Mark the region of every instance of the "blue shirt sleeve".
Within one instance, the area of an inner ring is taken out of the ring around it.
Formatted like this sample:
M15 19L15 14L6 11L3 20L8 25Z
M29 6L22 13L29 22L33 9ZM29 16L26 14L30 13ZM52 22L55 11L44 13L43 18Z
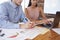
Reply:
M28 17L27 19L24 13L22 13L21 20L22 18L24 23L28 22Z
M11 29L18 29L19 28L19 24L17 24L13 23L8 20L8 16L7 11L9 10L6 10L6 7L2 5L0 5L0 28L4 28Z
M22 22L26 23L26 22L30 21L29 20L26 16L23 11L20 12L22 12L20 17L21 17ZM21 10L22 10L22 9L21 8Z

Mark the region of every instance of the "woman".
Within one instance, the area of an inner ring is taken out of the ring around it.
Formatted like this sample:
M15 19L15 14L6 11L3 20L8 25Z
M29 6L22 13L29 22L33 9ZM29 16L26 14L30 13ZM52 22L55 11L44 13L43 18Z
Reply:
M45 23L48 23L49 22L46 17L42 9L42 7L38 7L37 4L37 0L30 0L29 3L28 7L25 9L26 15L28 19L29 17L30 21L32 21L37 22L35 21L39 20L39 19L41 15Z

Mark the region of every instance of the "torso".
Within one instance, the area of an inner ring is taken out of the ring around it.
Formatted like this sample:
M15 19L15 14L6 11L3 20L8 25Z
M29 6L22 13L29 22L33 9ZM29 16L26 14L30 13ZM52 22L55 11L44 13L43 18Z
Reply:
M28 14L31 19L37 20L39 16L39 11L37 7L33 9L30 7L28 7L27 10L28 10Z
M22 9L21 8L20 6L19 8L19 12L17 14L17 10L14 8L12 6L9 2L4 3L2 4L6 9L7 13L5 13L9 16L7 16L10 22L19 22L19 20L22 12L23 13Z

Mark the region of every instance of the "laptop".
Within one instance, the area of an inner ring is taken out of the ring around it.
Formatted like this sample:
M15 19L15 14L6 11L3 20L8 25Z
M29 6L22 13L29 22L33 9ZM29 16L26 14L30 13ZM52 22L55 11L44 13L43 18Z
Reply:
M60 16L60 11L58 11L57 10L56 15L53 22L53 28L57 28L59 26Z
M54 28L58 28L59 23L60 19L60 11L57 11L53 22L50 24L37 24L37 26L42 26L50 29Z

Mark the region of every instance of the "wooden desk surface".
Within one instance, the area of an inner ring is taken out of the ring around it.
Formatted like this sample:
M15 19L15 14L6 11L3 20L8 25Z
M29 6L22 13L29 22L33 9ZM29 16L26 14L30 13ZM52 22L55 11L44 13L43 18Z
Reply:
M43 35L41 34L37 35L34 39L27 39L30 40L60 40L60 28L56 28L56 29L50 30L44 34ZM47 19L50 20L53 22L54 19L53 18L51 19ZM42 22L41 20L40 22ZM59 26L60 27L60 23ZM57 29L57 31L55 30ZM58 33L58 31L59 31L59 32Z
M17 39L23 40L28 38L28 40L60 40L60 28L59 29L52 29L52 30L46 28L43 28L44 27L40 28L39 27L37 28L37 27L32 29L9 29L8 31L7 29L3 29L3 33L5 33L5 36L3 37L5 40L17 40ZM16 38L6 38L12 35L15 35L16 34L16 32L20 34ZM0 38L2 38L0 37ZM12 31L12 32L11 32ZM2 39L1 40L2 40Z
M55 30L51 30L46 33L43 35L39 35L32 40L60 40L60 33L60 29L53 29ZM58 34L56 30L58 30L59 32L59 34Z
M59 34L53 30L50 30L46 32L47 33L37 35L35 38L31 39L27 38L29 39L25 39L28 40L60 40L60 34ZM52 17L51 19L47 19L53 22L54 19ZM43 23L42 20L40 21L36 21L39 23ZM59 30L60 33L60 28ZM60 23L59 26L60 27ZM46 30L45 29L45 31L46 31Z

